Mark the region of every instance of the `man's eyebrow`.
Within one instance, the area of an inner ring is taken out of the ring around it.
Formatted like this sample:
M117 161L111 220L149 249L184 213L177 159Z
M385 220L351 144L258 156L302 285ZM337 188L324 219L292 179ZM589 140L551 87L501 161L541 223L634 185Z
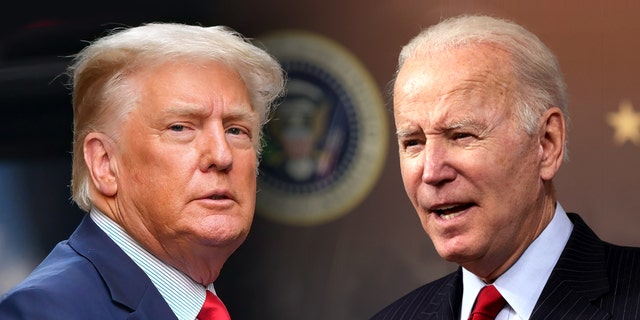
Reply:
M475 120L470 118L463 119L452 121L438 126L437 131L443 133L465 128L470 128L477 131L484 131L487 126ZM406 129L399 129L395 132L398 139L409 137L422 132L416 128L408 128Z
M399 138L407 137L415 134L418 130L414 129L410 128L412 129L398 129L396 132L396 136Z
M486 127L474 119L468 118L458 120L454 121L444 124L443 129L444 130L446 131L469 127L475 129L481 129Z
M171 115L184 116L190 116L199 115L205 113L206 109L204 107L192 104L173 104L165 109L162 113Z
M224 120L229 121L248 121L252 123L258 123L259 119L258 115L255 111L251 110L243 109L245 110L233 110L224 115Z

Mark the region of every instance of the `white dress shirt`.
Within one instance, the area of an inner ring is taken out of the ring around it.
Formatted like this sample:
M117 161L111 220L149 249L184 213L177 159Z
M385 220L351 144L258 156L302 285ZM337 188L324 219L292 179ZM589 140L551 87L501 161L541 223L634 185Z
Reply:
M496 288L508 303L497 316L495 320L526 320L530 318L534 307L571 234L573 226L561 205L557 202L555 212L551 222L525 251L513 266L512 266L493 283ZM485 284L482 280L463 267L463 296L461 312L461 320L466 320L471 312L474 303L478 293Z
M185 274L171 266L163 262L146 250L136 241L126 233L124 229L97 209L91 209L90 216L93 221L146 273L168 304L179 320L194 320L199 312L205 300L206 294L206 290L215 291L213 284L209 284L206 288L194 281Z

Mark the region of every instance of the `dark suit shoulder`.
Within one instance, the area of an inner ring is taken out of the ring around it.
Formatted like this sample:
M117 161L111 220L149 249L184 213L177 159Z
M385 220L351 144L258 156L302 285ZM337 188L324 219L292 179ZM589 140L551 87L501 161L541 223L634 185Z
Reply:
M434 319L436 314L449 313L456 314L459 310L460 301L457 297L461 297L462 286L460 270L459 270L444 277L424 285L408 293L383 309L371 318L373 320L430 319Z
M622 320L631 319L637 319L640 314L640 248L624 247L602 241L586 224L577 214L567 213L574 226L573 230L564 250L550 276L532 313L531 319L618 319Z
M101 305L111 305L110 296L106 288L102 283L102 278L91 262L79 255L69 246L67 241L60 242L34 271L23 281L4 295L0 300L0 319L69 319L82 318L73 316L79 310L86 310L87 308L102 309Z
M623 246L607 242L600 239L577 214L569 214L575 226L572 236L573 243L568 244L563 257L572 259L563 265L571 264L575 268L582 273L592 272L587 279L591 281L587 287L592 288L600 285L594 281L600 280L603 287L608 287L609 292L608 296L612 298L627 297L639 302L638 297L640 290L640 248L636 247ZM602 272L600 276L594 272L598 272Z
M608 243L604 243L607 269L607 274L609 282L609 293L599 300L599 307L606 310L610 310L613 314L613 319L634 319L640 316L640 248L615 245Z
M144 272L86 215L69 239L58 244L36 269L24 280L0 299L0 320L18 319L90 319L99 320L134 319L175 320L176 318L169 306Z

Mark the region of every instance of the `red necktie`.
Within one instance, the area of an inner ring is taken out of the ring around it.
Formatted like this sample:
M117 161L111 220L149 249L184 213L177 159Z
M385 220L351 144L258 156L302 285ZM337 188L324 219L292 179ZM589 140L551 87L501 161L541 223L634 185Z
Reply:
M200 320L230 320L230 317L226 308L220 299L210 291L208 289L206 292L206 298L201 310L197 317Z
M495 319L496 315L500 312L507 302L505 300L493 285L488 285L483 287L479 293L473 310L468 320L484 320Z

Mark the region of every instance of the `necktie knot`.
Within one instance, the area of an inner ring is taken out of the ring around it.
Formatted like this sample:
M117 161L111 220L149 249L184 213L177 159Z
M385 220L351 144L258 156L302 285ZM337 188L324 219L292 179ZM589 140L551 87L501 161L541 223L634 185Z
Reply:
M483 287L479 293L474 307L472 312L468 320L485 320L494 319L500 311L505 306L506 302L505 300L493 285L488 285Z
M206 298L204 303L197 317L200 320L230 320L230 317L226 308L221 300L215 295L211 291L207 290L206 293Z

